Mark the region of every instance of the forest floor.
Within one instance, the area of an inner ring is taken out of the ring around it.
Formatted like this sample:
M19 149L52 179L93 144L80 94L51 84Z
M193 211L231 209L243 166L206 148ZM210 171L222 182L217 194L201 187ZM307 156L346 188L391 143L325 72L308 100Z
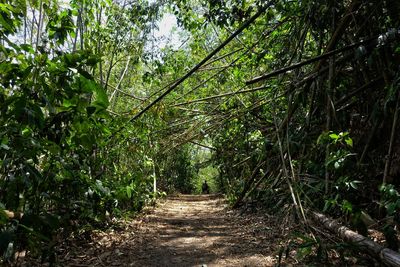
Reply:
M217 266L278 266L282 267L297 266L380 266L374 260L364 254L357 256L354 250L344 247L347 255L339 254L336 249L326 250L326 260L321 261L321 257L303 258L302 253L318 255L317 251L315 246L304 246L304 242L309 243L311 239L307 235L295 234L303 232L301 225L295 224L290 207L281 210L273 215L269 215L265 209L259 209L250 205L234 210L230 209L221 195L178 195L168 197L160 202L154 207L148 207L136 217L122 220L114 220L107 230L83 231L59 242L55 249L57 253L57 266L81 267L86 266L150 266L200 266L204 267ZM28 256L19 258L14 266L49 266ZM325 232L318 230L322 235L324 247L330 246L331 242L325 243L327 239L332 241L333 237Z
M79 243L73 242L73 247L69 246L60 251L59 260L62 266L208 266L274 266L277 262L281 244L287 237L288 231L282 228L282 221L266 214L245 213L239 210L233 211L228 208L222 197L215 195L180 195L178 196L170 197L158 204L156 208L133 220L122 223L119 228L113 230L93 232L89 241Z

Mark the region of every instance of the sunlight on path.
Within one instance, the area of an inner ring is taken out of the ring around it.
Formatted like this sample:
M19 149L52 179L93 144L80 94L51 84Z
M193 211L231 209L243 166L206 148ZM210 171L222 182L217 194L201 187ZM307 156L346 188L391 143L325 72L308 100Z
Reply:
M243 227L227 216L226 206L222 199L217 196L208 196L182 195L170 198L158 209L144 219L145 224L141 224L141 229L146 235L140 247L143 252L141 259L137 259L132 266L199 266L203 265L212 266L271 266L274 262L273 257L262 254L269 251L257 246L256 240L250 241L243 238Z
M228 209L223 199L216 195L180 195L174 197L170 197L148 214L131 221L122 223L121 229L98 233L92 236L92 242L82 244L73 251L69 251L61 261L62 266L209 266L274 266L280 246L281 235L275 231L279 228L279 224L274 217L266 215L244 214Z

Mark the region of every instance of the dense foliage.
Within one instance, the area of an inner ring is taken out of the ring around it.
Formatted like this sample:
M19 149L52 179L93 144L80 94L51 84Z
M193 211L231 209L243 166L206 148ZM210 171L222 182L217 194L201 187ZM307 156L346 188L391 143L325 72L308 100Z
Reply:
M199 192L203 179L210 182L212 190L224 193L235 207L250 199L272 210L293 209L298 218L304 219L304 207L321 210L343 218L361 231L365 231L366 216L376 219L389 218L382 227L386 229L399 223L400 144L397 139L399 123L400 4L395 0L310 1L202 0L173 1L77 0L66 1L48 0L7 0L0 3L0 250L4 261L11 261L16 251L26 250L51 262L55 261L54 248L62 237L85 226L98 227L106 225L111 218L129 211L139 211L163 192ZM156 35L161 19L175 16L177 21L176 39L164 40ZM214 49L230 36L235 37L213 54ZM207 62L201 62L208 55L213 55ZM237 29L244 30L233 36Z

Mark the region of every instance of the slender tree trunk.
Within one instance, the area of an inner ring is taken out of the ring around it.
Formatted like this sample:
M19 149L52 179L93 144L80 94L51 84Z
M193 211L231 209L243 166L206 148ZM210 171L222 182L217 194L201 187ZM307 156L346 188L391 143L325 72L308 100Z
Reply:
M31 24L30 39L30 43L33 47L34 44L33 42L34 34L34 29L36 18L36 12L34 8L32 6L32 20Z
M81 10L79 10L79 13L77 19L77 24L75 33L75 37L74 38L72 51L76 51L77 42L79 33L79 30L80 26L79 26L81 23Z
M99 71L100 85L104 87L103 69L103 62L104 61L100 60L99 65ZM99 55L101 52L101 40L99 32L99 29L97 32L96 55ZM97 23L99 26L102 25L102 12L103 8L101 5L100 9L97 10L96 19L97 17Z
M40 38L42 23L43 11L43 7L42 0L41 0L39 4L40 5L39 10L39 15L37 31L36 40L36 50L38 49Z
M334 66L335 60L335 56L333 56L329 58L329 69L328 86L326 94L327 101L326 104L326 113L327 117L326 124L326 132L329 132L331 127L332 121L332 116L334 111L332 107L333 103L334 80L335 64ZM325 193L327 196L330 190L329 185L330 175L329 170L327 165L325 163ZM327 162L330 155L330 146L328 143L326 146L325 162ZM332 24L332 28L335 35L335 28L336 28L334 16L333 17ZM334 7L332 9L332 13L335 14ZM331 43L327 45L329 46Z
M106 74L106 79L104 85L105 90L107 93L108 85L109 81L113 66L114 62L114 58L116 53L117 44L115 44L113 51L111 55L110 63L108 64L110 64L108 70Z
M116 85L114 90L110 98L109 102L112 103L111 109L115 106L117 99L118 95L118 91L121 84L128 70L130 62L130 57L129 55L124 69L125 70L123 70L120 78L117 85ZM115 98L114 100L112 99Z
M27 16L24 16L24 35L23 40L24 38L24 44L26 44L27 38Z
M84 5L82 0L80 10L81 10L80 15L81 21L79 29L80 27L80 49L83 50L84 48L84 13L83 15L84 11Z
M400 91L398 92L397 93L397 98L396 107L393 119L392 127L389 145L388 153L387 153L385 166L383 180L384 185L387 181L387 180L390 170L391 163L393 151L393 147L395 142L396 131L399 114L399 109L400 109L399 105L400 99Z

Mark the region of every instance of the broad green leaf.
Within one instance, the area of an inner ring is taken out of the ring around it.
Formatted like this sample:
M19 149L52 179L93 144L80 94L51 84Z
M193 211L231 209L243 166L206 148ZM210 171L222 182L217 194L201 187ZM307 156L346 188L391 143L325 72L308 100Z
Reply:
M334 164L334 168L336 169L340 168L340 164L337 160Z
M92 80L90 80L81 75L80 77L80 81L83 91L89 93L93 93L94 95L94 100L92 103L92 105L99 109L105 109L107 108L109 104L107 95L104 89L99 84Z
M32 131L29 127L27 127L23 129L22 132L22 136L27 137L31 135Z
M338 140L339 139L339 135L332 133L333 134L329 134L329 137L334 140Z
M353 147L353 140L350 138L346 138L345 141L348 146Z
M130 185L126 186L126 193L128 198L131 198L132 196L132 189Z

